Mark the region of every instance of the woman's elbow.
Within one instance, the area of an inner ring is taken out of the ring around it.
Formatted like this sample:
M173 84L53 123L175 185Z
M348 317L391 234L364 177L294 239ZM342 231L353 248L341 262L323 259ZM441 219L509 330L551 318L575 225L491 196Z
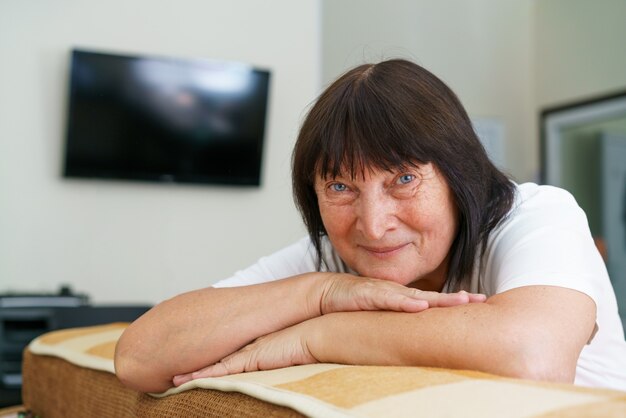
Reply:
M115 373L119 381L126 387L142 392L151 392L155 393L162 392L173 386L171 379L156 375L153 368L148 364L149 362L140 360L141 354L132 348L132 344L128 343L124 338L121 338L116 346L114 358L114 363Z
M523 346L518 346L510 356L505 368L506 372L504 374L510 377L539 381L562 383L573 383L576 372L576 364L578 356L567 355L562 347L553 347L549 348L545 345L534 343L530 343Z
M575 365L562 364L563 362L558 361L552 364L547 364L548 362L540 360L535 362L527 362L524 366L517 369L512 377L531 380L559 383L573 383L575 378L576 366Z
M125 386L131 388L136 389L136 383L134 380L135 373L133 373L133 363L132 359L125 350L121 349L119 342L116 347L114 359L114 364L115 374L119 381Z

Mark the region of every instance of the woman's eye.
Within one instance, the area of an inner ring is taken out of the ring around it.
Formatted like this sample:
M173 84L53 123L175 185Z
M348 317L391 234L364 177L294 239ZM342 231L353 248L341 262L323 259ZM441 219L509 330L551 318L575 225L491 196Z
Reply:
M335 183L331 185L331 191L342 192L346 190L347 190L347 186L345 184L339 183Z
M397 181L398 184L407 184L411 182L415 179L415 176L410 174L406 174L401 176L400 176Z

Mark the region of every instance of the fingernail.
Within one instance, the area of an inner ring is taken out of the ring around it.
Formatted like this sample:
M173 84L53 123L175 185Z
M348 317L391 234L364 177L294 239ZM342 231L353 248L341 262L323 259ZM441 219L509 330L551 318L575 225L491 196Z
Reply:
M172 381L175 386L179 386L185 382L184 376L180 375L173 377Z

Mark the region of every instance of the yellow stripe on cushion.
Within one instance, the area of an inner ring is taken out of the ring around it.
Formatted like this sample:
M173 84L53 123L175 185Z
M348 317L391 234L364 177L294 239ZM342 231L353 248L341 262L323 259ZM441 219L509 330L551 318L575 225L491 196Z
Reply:
M586 394L506 382L499 380L469 380L424 388L387 397L359 405L351 409L358 417L371 417L392 416L397 418L421 416L426 417L451 417L478 416L482 418L525 418L573 407L579 408L584 405L605 400L604 396L591 393Z
M49 355L58 357L78 366L114 373L113 351L116 343L126 327L125 323L109 324L78 329L56 331L36 338L28 344L28 350L32 353L38 355Z
M507 378L483 372L470 370L454 369L445 369L446 372L461 376L472 379L486 379L490 380L503 379L507 379ZM422 369L436 371L440 371L443 369L438 368L426 367L422 367Z
M110 324L77 328L66 329L49 332L39 337L38 339L40 343L48 345L56 345L62 343L67 340L92 334L97 334L116 329L123 329L127 327L129 323L112 323Z
M591 417L614 418L622 418L626 417L626 397L621 398L575 406L555 411L538 416L537 418L570 418Z
M365 366L340 368L320 373L305 379L275 386L275 387L307 395L342 408L351 408L357 405L389 396L422 388L462 381L467 379L456 374L434 369L423 369L406 367Z
M111 341L94 346L87 350L86 353L89 354L107 359L113 360L114 358L115 349L117 341Z

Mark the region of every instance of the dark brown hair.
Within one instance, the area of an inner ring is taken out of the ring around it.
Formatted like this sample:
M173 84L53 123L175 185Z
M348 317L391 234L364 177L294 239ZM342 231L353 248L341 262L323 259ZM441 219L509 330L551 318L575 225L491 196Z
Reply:
M495 226L505 218L511 207L514 197L514 184L492 164L474 131L468 115L454 93L438 78L423 68L406 60L395 59L374 64L361 65L345 73L322 93L304 120L292 156L292 177L294 198L318 255L318 270L323 263L321 240L326 233L322 222L314 186L315 176L335 177L345 168L354 176L370 168L389 170L400 169L416 164L432 163L439 169L452 191L458 209L459 230L450 250L447 283L453 286L469 278L479 249Z

